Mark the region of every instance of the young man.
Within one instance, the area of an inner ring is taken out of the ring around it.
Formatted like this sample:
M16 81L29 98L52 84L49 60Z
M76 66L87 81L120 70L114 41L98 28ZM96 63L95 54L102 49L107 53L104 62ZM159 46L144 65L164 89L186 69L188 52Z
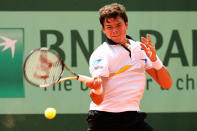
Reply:
M124 6L116 3L111 4L103 7L99 10L100 17L99 17L102 29L107 38L107 40L94 51L90 58L89 67L90 65L90 73L92 74L93 80L86 83L89 88L91 88L90 92L90 96L92 100L90 105L90 109L87 120L88 122L88 131L153 131L153 128L144 121L146 114L141 112L139 108L140 102L144 91L146 78L145 73L147 72L161 87L166 88L171 88L172 82L170 75L168 71L164 66L156 54L155 46L152 43L149 35L147 35L147 39L145 38L141 38L142 43L140 42L134 41L131 37L126 35L126 32L128 28L128 20Z

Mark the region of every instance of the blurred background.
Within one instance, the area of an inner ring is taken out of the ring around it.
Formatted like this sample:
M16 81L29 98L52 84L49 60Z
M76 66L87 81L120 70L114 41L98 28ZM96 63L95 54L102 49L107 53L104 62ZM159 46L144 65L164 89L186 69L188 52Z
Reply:
M54 49L60 54L62 58L75 72L89 76L88 61L91 54L106 38L102 33L100 24L98 18L98 9L105 5L116 2L122 4L126 7L129 21L129 28L127 33L134 39L139 41L141 36L145 36L148 32L156 45L157 53L160 58L168 69L173 79L173 86L170 90L165 90L160 87L147 75L147 83L141 106L141 111L148 113L147 122L154 127L156 131L192 131L196 129L197 113L197 79L196 75L197 59L197 24L197 1L193 0L110 0L47 0L1 0L0 3L0 103L0 131L41 131L45 130L52 131L86 131L87 126L86 119L90 101L89 94L89 90L84 84L77 81L67 81L52 87L45 89L35 88L24 80L22 67L25 58L31 50L42 47L46 47ZM57 115L54 119L49 120L44 117L44 110L49 107L56 108ZM8 40L16 40L14 46L5 46Z

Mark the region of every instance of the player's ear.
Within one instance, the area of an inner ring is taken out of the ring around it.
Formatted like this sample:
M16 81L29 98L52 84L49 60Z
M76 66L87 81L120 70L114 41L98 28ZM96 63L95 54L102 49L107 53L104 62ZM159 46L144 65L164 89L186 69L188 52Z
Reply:
M106 34L105 31L104 25L103 27L102 25L102 30L104 34Z
M126 29L128 29L128 22L125 23Z

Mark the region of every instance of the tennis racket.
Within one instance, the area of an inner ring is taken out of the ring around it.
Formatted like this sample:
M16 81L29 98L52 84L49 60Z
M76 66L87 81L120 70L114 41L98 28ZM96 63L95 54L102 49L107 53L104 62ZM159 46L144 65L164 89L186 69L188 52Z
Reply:
M24 76L27 81L31 84L38 87L42 88L47 87L54 85L63 81L70 80L78 80L82 82L85 82L93 79L87 76L77 74L74 72L66 65L58 54L58 53L53 50L43 47L43 48L36 49L32 51L31 52L26 58L24 62L23 69ZM64 68L74 76L72 77L61 78L64 72Z

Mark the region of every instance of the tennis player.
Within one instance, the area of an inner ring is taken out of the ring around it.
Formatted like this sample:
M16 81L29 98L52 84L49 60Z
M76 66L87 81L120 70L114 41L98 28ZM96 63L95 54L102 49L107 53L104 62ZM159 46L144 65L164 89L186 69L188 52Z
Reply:
M124 6L116 3L111 4L103 7L99 10L99 19L102 26L102 30L107 38L105 42L96 49L93 53L90 58L89 65L90 73L94 79L92 81L88 81L86 84L90 89L90 96L92 100L89 111L87 120L88 124L88 131L153 131L154 129L148 124L144 121L146 117L146 113L140 112L140 102L144 93L146 77L145 73L147 72L161 87L166 88L172 88L172 81L169 73L167 69L163 65L156 53L155 47L152 43L149 35L147 35L147 38L141 38L141 42L133 40L130 36L126 35L126 32L128 28L128 20Z

